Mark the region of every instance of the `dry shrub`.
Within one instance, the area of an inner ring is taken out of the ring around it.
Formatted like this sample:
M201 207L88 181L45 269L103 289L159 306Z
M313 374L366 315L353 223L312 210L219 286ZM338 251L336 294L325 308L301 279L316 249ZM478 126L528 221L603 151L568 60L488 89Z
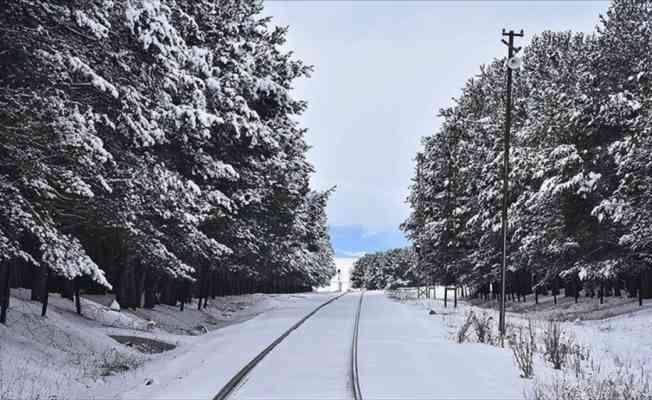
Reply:
M480 316L475 315L474 325L476 336L479 343L494 344L495 342L493 332L493 317L485 312Z
M121 353L113 349L102 353L97 361L96 368L99 372L101 376L107 376L125 372L139 367L143 362L142 358L125 353Z
M463 343L467 340L468 336L468 332L470 328L474 323L476 319L474 311L469 311L465 313L465 319L463 323L459 328L457 332L456 337L458 343Z
M579 378L584 372L584 365L588 363L591 358L591 351L589 346L583 346L579 344L573 344L570 348L568 355L568 363L567 367L574 373L575 377Z
M644 367L634 368L630 365L622 365L609 373L603 372L600 366L591 363L589 370L577 377L565 375L555 375L551 382L536 381L532 394L526 393L526 399L531 400L647 400L652 399L652 391L650 385L650 376Z
M549 320L546 328L544 331L544 353L545 359L551 363L554 369L560 369L566 365L569 354L573 345L573 339L564 334L562 330L559 321Z
M534 356L536 352L536 333L532 321L528 319L528 325L526 328L522 327L518 327L517 332L519 333L509 336L509 342L512 349L515 361L521 373L521 377L526 378L532 378L534 371Z

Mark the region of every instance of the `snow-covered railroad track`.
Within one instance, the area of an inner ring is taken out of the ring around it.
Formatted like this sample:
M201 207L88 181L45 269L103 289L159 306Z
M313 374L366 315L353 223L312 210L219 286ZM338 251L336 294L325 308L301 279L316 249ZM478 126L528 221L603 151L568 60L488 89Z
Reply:
M262 351L233 376L212 400L224 400L228 398L237 397L242 394L243 384L246 389L260 381L255 376L261 372L257 367L269 353L286 339L289 335L322 309L345 295L346 293L332 298L320 305L291 327ZM296 344L296 340L306 340L312 343L319 345L321 341L313 331L318 327L320 331L324 329L319 325L324 323L323 319L333 316L320 314L320 317L314 323L309 325L313 332L308 332L298 336L293 336L293 342L281 345L286 349L274 351L274 357L265 361L267 367L261 365L262 371L270 370L270 363L273 369L285 369L290 363L275 358L289 355L288 350ZM361 297L355 316L355 324L349 323L348 332L353 324L354 330L353 342L349 341L349 345L344 345L347 349L352 343L350 368L351 370L351 383L353 384L354 398L359 400L359 384L357 380L357 362L355 354L357 347L357 335L361 304ZM347 300L345 303L326 313L341 315L342 308L353 309ZM287 385L291 389L296 382L285 379L289 382L275 381L274 387ZM320 347L327 352L338 351L327 347ZM334 326L338 329L342 327L338 325ZM246 385L243 383L251 379ZM321 323L314 326L317 322Z
M357 355L358 349L358 338L360 315L363 301L364 291L361 291L356 312L354 329L352 342L351 359L351 379L353 390L354 400L362 400L362 395L360 387L358 369Z

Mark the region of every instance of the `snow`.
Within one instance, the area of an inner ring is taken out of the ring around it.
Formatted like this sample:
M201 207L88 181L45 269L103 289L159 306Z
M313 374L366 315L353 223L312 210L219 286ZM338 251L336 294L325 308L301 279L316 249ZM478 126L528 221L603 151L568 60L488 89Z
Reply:
M335 259L336 269L340 270L341 291L348 291L351 287L350 277L354 262L358 259L354 258L339 258L339 257ZM323 291L327 292L340 290L339 285L338 277L336 273L332 278L329 283L329 285L318 289L319 291Z
M209 333L194 343L189 344L185 349L178 349L163 356L155 362L147 365L128 380L115 379L106 386L96 388L95 394L105 396L109 393L117 393L121 399L143 399L212 398L233 375L286 330L308 313L332 296L328 294L302 294L300 295L281 295L272 298L280 303L272 310L241 324L231 326ZM148 386L143 384L146 379L154 379L154 384Z
M148 378L161 379L151 371L164 371L172 359L197 358L197 354L219 354L213 347L221 347L222 337L214 338L216 333L229 330L215 330L239 323L271 310L296 307L297 311L288 315L303 314L302 296L288 295L255 295L230 296L209 300L208 309L196 311L196 303L187 305L182 313L176 307L157 305L152 311L147 309L112 311L109 306L114 297L109 295L81 295L83 316L76 315L74 303L55 294L50 294L47 318L40 317L41 304L29 300L29 291L24 289L12 290L7 325L0 325L0 398L80 398L111 397L138 387ZM176 349L160 354L144 354L119 343L107 335L135 336L176 345ZM116 366L127 364L133 369L128 371L112 370ZM238 341L238 329L229 336L231 342ZM183 372L187 369L183 364L171 363ZM325 295L315 297L317 303L324 299ZM263 335L260 342L271 340ZM307 309L315 304L308 301ZM239 365L235 358L233 368ZM224 364L224 359L218 359L220 364ZM200 335L208 329L208 334Z
M88 65L81 60L81 59L77 57L72 56L68 58L68 62L73 72L78 72L91 80L91 84L96 88L103 92L108 92L112 97L117 98L119 97L119 93L116 87L98 74Z
M416 307L390 299L381 292L368 292L363 303L360 325L358 359L361 387L363 398L374 399L426 399L441 398L452 399L521 398L528 383L520 379L509 349L503 349L479 344L461 345L450 340L447 328L440 317L430 316L420 305Z
M98 39L107 39L110 28L110 24L107 22L101 23L90 17L87 14L80 10L76 10L74 14L77 24L81 27L85 27L89 29Z
M648 304L641 308L634 299L605 298L605 304L601 305L597 299L581 298L579 303L575 304L573 299L559 296L557 306L553 302L552 296L540 296L540 303L508 303L507 324L515 327L526 326L529 319L533 321L541 350L544 330L548 320L571 319L561 323L562 332L576 344L589 349L592 362L601 370L600 374L588 367L590 374L602 375L603 379L622 370L623 365L631 366L633 371L647 371L652 362L652 340L649 336L649 330L652 325L652 305ZM476 307L462 300L458 304L458 308L453 308L451 303L445 309L441 300L414 299L414 290L411 297L407 296L404 306L411 307L415 313L414 318L426 321L424 329L435 327L439 337L448 337L449 343L461 348L452 360L462 356L465 351L473 352L477 350L461 350L465 348L484 348L485 354L478 353L476 358L466 365L463 379L468 382L473 382L473 388L482 383L472 375L475 368L485 369L495 375L492 377L507 384L509 379L503 373L505 368L509 368L514 377L518 378L518 374L512 360L511 365L498 368L497 352L505 351L509 360L512 351L484 344L473 343L458 345L452 339L465 318L465 314L472 310L478 315L492 316L494 321L498 321L498 313L491 309ZM536 354L534 371L535 380L518 379L511 384L518 385L520 396L531 393L533 385L538 382L549 382L564 375L545 363L541 354ZM441 397L462 398L484 397L479 394L460 395L466 391L475 389L464 388L454 396L441 393ZM434 361L441 359L442 352L432 355ZM487 306L495 306L495 301L480 304ZM572 374L569 370L565 375L567 379ZM507 397L506 393L494 397ZM429 314L430 310L435 311L434 315Z
M232 296L211 300L207 310L198 311L192 303L182 313L175 307L159 305L154 309L111 311L108 306L114 297L106 295L89 295L82 298L83 318L75 314L73 302L51 294L47 318L40 318L40 303L29 302L29 290L13 290L8 325L0 325L0 393L8 397L115 398L140 399L212 398L235 373L297 321L335 294L329 293L312 293L289 295L254 295ZM477 343L457 343L452 339L468 311L495 317L495 311L460 301L457 308L444 308L441 299L416 299L414 290L401 290L403 301L379 291L366 292L362 308L358 349L358 365L362 394L366 399L433 399L523 398L539 380L550 380L560 373L546 364L539 353L535 362L535 379L520 379L510 348ZM351 398L350 363L351 340L358 295L354 291L323 308L279 344L248 376L232 398L257 399ZM556 305L546 296L541 296L541 304L511 303L506 321L512 326L523 326L533 317L540 341L546 320L563 315L574 320L561 323L562 330L579 344L590 348L592 359L597 360L607 375L626 363L643 370L652 364L652 338L648 335L652 322L652 304L639 309L631 299L606 298L608 304L596 308L596 300L561 302ZM109 335L134 336L174 345L174 349L158 354L143 354L112 339ZM130 370L121 372L109 369L117 360L130 365ZM7 395L8 379L15 381ZM575 316L600 319L583 321Z
M325 307L307 321L274 349L249 375L246 383L231 397L235 399L346 399L351 397L350 378L350 353L355 314L359 294L348 294Z

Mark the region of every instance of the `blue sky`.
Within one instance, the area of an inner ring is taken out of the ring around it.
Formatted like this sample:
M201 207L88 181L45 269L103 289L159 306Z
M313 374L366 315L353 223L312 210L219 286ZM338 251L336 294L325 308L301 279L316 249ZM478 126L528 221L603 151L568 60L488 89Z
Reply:
M313 188L325 189L338 185L328 207L332 241L338 255L342 256L407 245L398 227L410 212L405 202L421 137L431 134L438 127L437 110L449 104L451 97L457 96L465 81L479 71L479 65L505 53L500 34L502 28L525 30L526 36L518 44L526 44L533 34L546 30L568 30L590 32L598 21L598 15L606 11L609 2L598 1L298 1L273 0L265 2L265 13L273 17L273 24L289 25L287 48L316 69L311 78L297 82L294 95L309 101L309 109L299 120L308 129L307 140L312 147L309 156L317 171L312 178Z

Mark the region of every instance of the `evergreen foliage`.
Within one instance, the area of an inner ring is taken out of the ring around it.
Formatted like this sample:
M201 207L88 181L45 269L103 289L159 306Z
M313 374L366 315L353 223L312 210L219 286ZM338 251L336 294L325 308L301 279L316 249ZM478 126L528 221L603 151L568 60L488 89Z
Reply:
M0 264L13 270L12 285L27 285L40 268L67 280L82 278L94 290L114 289L121 303L138 308L143 290L146 303L185 301L190 294L200 296L246 292L304 290L327 283L335 270L326 224L325 207L329 192L317 194L308 187L312 166L307 162L304 132L295 119L307 106L289 95L293 80L309 75L311 68L281 49L287 28L270 28L269 19L261 17L262 3L257 0L153 0L33 1L19 0L6 3L0 11L0 207Z
M353 288L365 288L370 290L379 289L391 289L402 287L413 286L419 281L415 267L416 263L414 251L410 248L400 248L374 253L366 254L354 262L351 274L351 283Z
M561 279L569 294L578 289L577 282L581 280L586 288L602 285L602 291L626 287L634 295L641 281L644 296L652 297L650 274L652 242L651 166L652 142L652 6L649 2L614 0L593 35L567 32L545 32L534 37L524 51L524 66L514 76L512 142L508 222L508 290L523 295L535 290L556 287ZM499 279L502 245L501 222L505 73L505 59L498 59L481 67L480 74L469 80L451 106L441 110L442 126L436 133L423 139L424 151L417 158L417 169L408 200L413 211L402 227L419 251L421 267L431 280L444 284L468 285L483 293Z

